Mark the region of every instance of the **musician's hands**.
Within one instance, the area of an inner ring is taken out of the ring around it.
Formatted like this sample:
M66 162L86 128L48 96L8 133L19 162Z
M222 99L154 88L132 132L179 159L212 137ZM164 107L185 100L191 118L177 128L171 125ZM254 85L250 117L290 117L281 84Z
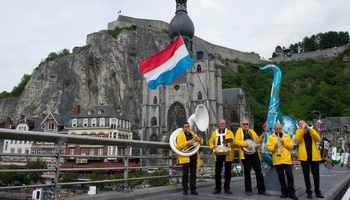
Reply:
M193 140L189 140L187 141L189 145L192 145L196 142L195 139L191 139Z
M267 135L267 132L263 132L261 136L264 137Z
M278 143L279 142L283 143L284 141L284 139L279 137L278 139Z
M247 142L246 147L250 150L252 150L254 148L248 143Z
M197 136L193 139L197 142L199 142L201 138Z

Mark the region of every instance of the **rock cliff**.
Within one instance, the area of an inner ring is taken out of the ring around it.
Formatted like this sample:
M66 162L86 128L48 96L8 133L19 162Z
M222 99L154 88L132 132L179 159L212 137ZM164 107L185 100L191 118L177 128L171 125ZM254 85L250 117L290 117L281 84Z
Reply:
M125 112L132 123L137 123L141 118L142 92L142 83L143 77L138 68L138 62L158 52L170 44L170 38L166 33L145 27L137 27L137 30L124 30L115 37L114 37L105 30L95 33L89 35L89 45L83 47L75 48L72 54L42 64L35 69L21 96L16 98L0 99L0 117L10 117L16 122L21 114L28 116L39 116L44 113L54 112L58 112L62 114L69 113L73 113L75 105L80 105L82 109L86 109L91 106L106 103L119 105L121 109Z

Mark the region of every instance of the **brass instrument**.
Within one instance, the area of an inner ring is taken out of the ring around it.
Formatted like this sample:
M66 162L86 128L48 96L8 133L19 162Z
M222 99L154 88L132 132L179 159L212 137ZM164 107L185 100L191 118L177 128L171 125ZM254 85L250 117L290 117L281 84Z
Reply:
M209 116L208 112L206 108L203 104L199 104L196 108L195 113L190 116L188 120L188 121L190 125L190 130L196 125L199 130L204 132L208 127L209 123ZM174 131L171 134L169 139L169 143L172 150L177 154L183 156L190 156L194 154L199 150L200 146L199 142L195 142L191 145L188 145L186 148L182 149L178 149L176 146L176 140L179 133L181 132L182 128L179 128Z
M196 149L197 146L200 145L199 142L197 142L195 141L197 137L196 133L195 136L192 140L193 142L194 143L190 144L181 150L180 149L178 150L184 153L187 153L193 151L195 149ZM190 133L192 133L191 130Z
M277 157L281 157L281 146L279 138L278 140L277 153ZM283 134L281 133L279 133L278 136L280 138L282 138Z

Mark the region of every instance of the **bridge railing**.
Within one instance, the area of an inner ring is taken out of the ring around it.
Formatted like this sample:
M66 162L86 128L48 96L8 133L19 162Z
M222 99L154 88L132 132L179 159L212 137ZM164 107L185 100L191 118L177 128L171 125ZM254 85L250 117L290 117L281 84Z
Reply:
M114 190L122 183L134 180L168 179L168 184L176 184L181 180L182 172L182 166L173 161L178 158L171 149L169 143L148 141L117 139L61 134L49 133L43 132L21 131L6 129L0 129L0 139L13 140L50 142L54 144L57 150L51 154L53 155L31 154L0 153L0 157L20 157L29 160L33 157L52 157L56 162L56 166L48 169L0 169L0 173L11 173L20 172L27 173L31 172L52 173L54 176L52 183L40 185L31 185L9 186L0 187L0 193L5 191L14 190L24 191L28 197L35 188L53 188L52 198L59 196L61 189L66 187L82 185L87 186L93 186L102 183L107 184L109 189ZM61 150L62 146L69 144L115 146L120 146L125 147L125 155L113 156L98 156L99 159L123 159L124 167L92 167L88 168L84 167L67 168L63 168L59 165L60 160L71 157L78 158L96 158L96 156L82 155L64 155ZM205 179L214 177L214 162L213 162L210 149L206 146L202 145L199 151L201 155L203 166L198 168L197 173L198 179ZM110 171L120 171L121 173L118 179L111 179L107 177L103 180L92 180L87 174L77 172L92 172L97 170ZM61 182L58 174L73 171L79 174L74 182ZM151 148L156 149L161 154L153 155L129 155L133 148L139 148L146 152ZM147 169L162 169L168 173L158 174L147 173ZM141 177L128 177L129 171L141 171ZM129 162L138 158L140 166L134 167L129 166ZM156 160L155 165L145 165L149 159ZM15 163L15 160L10 161ZM232 171L237 170L237 168Z

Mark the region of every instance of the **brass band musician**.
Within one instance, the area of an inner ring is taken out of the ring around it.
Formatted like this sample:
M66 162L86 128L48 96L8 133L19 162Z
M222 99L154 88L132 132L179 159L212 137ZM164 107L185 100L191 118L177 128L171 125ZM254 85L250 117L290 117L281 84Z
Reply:
M294 145L290 135L282 132L282 125L279 123L274 123L274 132L268 138L266 145L266 149L272 153L272 158L273 164L276 170L281 188L282 195L279 197L284 198L288 197L295 200L299 200L295 193L294 182L294 178L292 168L292 162L291 151L294 147ZM287 181L286 183L285 177L287 177Z
M258 195L264 195L269 196L265 189L264 178L262 172L260 158L260 151L258 150L252 153L246 153L243 148L246 148L252 151L253 147L251 143L245 141L249 140L254 141L254 143L258 144L263 142L263 138L267 133L263 133L260 138L254 130L249 128L249 120L242 120L240 124L242 126L237 129L235 137L235 144L239 149L239 156L241 160L244 167L245 190L245 194L249 196L253 195L252 194L251 177L251 168L253 168L255 172L256 176L258 191Z
M232 191L230 189L231 174L231 170L232 162L234 158L233 143L234 145L234 136L233 132L226 128L226 121L222 119L218 121L218 129L214 130L211 135L211 137L208 142L209 144L209 148L212 150L221 146L225 146L231 151L227 151L227 155L217 155L213 152L213 158L215 162L215 189L213 193L213 194L217 194L221 193L221 173L223 166L224 161L225 163L225 173L224 178L225 176L224 187L225 193L230 194L232 194Z
M183 193L184 195L188 195L188 191L189 187L188 184L189 174L190 172L190 191L192 195L198 195L198 192L196 190L196 176L197 166L201 166L201 161L199 152L197 151L196 153L190 156L184 156L178 155L178 158L179 164L182 164L183 173L182 178ZM188 148L188 146L194 145L197 141L199 144L203 144L204 140L200 137L198 137L195 133L190 131L190 126L188 122L183 123L183 124L181 132L178 134L176 142L176 147L179 149L183 149Z
M306 188L307 198L312 199L312 194L310 178L310 169L313 176L314 184L314 190L316 197L320 198L324 198L320 190L320 182L319 165L322 160L321 155L316 142L320 142L321 138L317 131L314 129L309 127L307 123L303 120L299 120L298 123L299 128L295 131L295 140L299 143L298 150L298 159L301 163L304 179L305 184Z

